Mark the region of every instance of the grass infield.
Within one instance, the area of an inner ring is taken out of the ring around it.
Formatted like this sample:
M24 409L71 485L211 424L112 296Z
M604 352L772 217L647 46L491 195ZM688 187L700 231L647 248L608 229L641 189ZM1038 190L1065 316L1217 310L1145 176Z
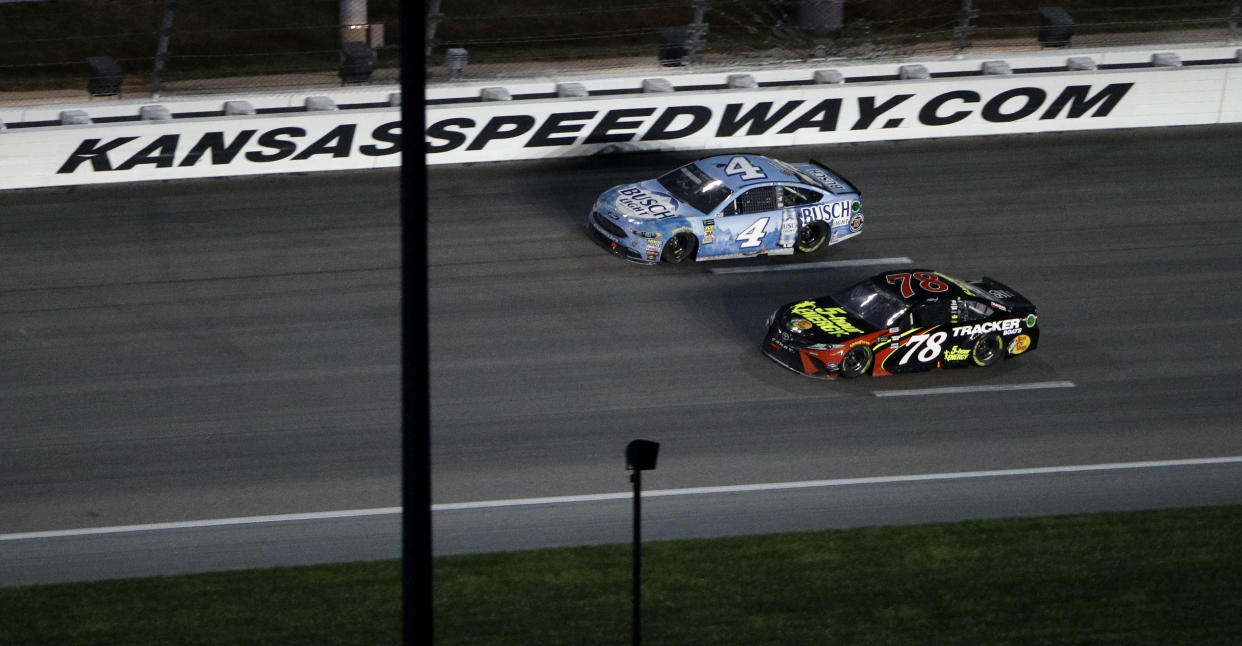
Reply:
M943 644L1242 644L1242 505L1194 509L1115 513L844 530L705 540L649 542L644 545L643 642L650 645ZM400 562L375 562L0 589L0 644L262 645L400 643ZM436 558L435 566L435 629L438 645L622 645L630 642L630 547L617 545Z

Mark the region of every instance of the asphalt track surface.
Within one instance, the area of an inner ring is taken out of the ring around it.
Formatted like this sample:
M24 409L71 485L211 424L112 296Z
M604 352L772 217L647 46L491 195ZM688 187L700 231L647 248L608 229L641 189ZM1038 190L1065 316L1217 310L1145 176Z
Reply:
M646 474L645 533L651 539L1007 516L1242 503L1242 349L1234 332L1242 322L1242 127L1230 126L859 144L762 151L790 160L821 158L862 187L868 218L864 235L814 255L646 268L609 256L586 238L581 223L595 196L609 186L658 174L700 153L650 154L432 168L428 222L435 536L441 554L629 540L625 443L641 437L662 443L658 469ZM400 503L398 178L394 171L18 191L0 196L0 585L398 556ZM1043 331L1039 350L999 366L829 383L795 376L758 353L764 319L778 304L831 291L892 266L934 268L962 278L994 276L1038 303ZM337 510L373 510L334 518L268 516Z

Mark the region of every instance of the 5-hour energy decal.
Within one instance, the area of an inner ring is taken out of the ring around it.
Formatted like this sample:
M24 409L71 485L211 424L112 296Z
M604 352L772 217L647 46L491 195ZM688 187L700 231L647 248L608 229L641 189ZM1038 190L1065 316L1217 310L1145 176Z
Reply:
M823 331L834 336L845 336L851 334L862 334L861 330L849 323L844 308L817 308L815 301L804 301L795 305L792 309L792 313L805 319Z

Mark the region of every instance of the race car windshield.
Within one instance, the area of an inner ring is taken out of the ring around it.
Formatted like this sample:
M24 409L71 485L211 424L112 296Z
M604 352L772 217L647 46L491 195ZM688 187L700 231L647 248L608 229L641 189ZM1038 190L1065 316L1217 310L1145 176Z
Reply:
M854 317L861 318L875 328L892 327L906 312L909 306L894 293L869 280L832 295L833 300Z
M708 214L733 192L720 181L710 177L694 165L690 164L674 170L658 178L658 182L676 198L689 204L704 214Z

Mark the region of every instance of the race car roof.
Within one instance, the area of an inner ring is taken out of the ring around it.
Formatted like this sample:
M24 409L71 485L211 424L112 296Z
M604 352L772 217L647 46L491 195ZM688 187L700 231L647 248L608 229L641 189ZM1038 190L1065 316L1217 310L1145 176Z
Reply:
M710 157L699 160L694 163L713 179L720 180L725 186L734 191L764 182L781 181L803 183L802 179L767 157L753 154L731 154Z
M976 290L969 287L967 283L930 269L895 269L874 275L871 279L877 285L890 291L907 302L913 304L924 302L930 299L948 296L966 296L978 299L983 296Z

